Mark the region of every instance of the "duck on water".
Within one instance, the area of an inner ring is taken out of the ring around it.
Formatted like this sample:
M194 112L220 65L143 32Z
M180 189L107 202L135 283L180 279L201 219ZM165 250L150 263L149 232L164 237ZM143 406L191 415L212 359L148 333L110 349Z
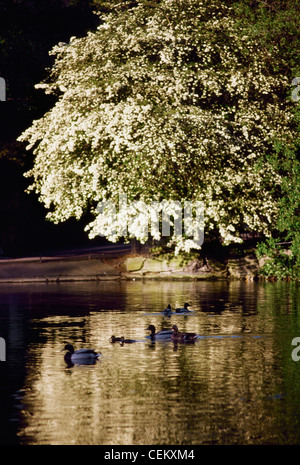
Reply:
M80 365L87 364L87 365L94 364L96 361L101 355L101 353L97 353L92 349L84 349L86 348L80 349L75 351L73 346L69 343L65 345L64 349L62 349L62 351L66 351L64 358L65 362L69 365L73 365L76 364Z
M173 332L171 329L167 329L156 332L156 329L154 325L149 325L147 329L145 329L150 331L150 335L146 337L148 338L155 339L166 339L171 338L171 336Z
M172 305L168 304L167 308L163 310L163 314L166 315L172 314L173 313L171 307L171 306Z
M172 327L173 331L171 338L173 342L193 342L197 339L198 335L195 333L179 332L177 325L173 325Z
M192 311L187 308L191 306L189 303L185 303L184 306L184 307L179 308L175 308L175 311L173 312L170 304L168 305L166 309L164 309L162 313L165 315L169 315L179 313L193 313Z
M127 343L134 343L137 341L133 339L125 339L124 336L120 337L115 337L117 336L112 335L109 340L112 344L113 343L119 342L121 346Z
M192 312L187 308L191 305L189 303L185 303L183 308L176 308L175 311L177 313L188 313Z

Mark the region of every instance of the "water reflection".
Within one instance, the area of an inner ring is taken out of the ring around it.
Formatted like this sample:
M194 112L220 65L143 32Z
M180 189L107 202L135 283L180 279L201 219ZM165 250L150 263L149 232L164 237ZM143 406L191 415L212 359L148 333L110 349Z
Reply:
M0 288L1 307L0 318L0 335L8 341L6 366L0 363L2 400L1 432L7 431L2 443L18 441L22 444L223 444L249 444L300 443L300 377L298 365L291 358L291 339L300 334L299 305L299 288L295 283L199 282L143 282L137 281L51 285L9 286ZM148 340L146 329L152 323L158 331L176 324L180 331L195 332L201 336L193 344L175 344L171 341ZM66 343L71 343L76 348L92 347L103 355L95 364L67 366L61 351ZM191 303L194 314L166 316L159 314L170 301L173 307L182 307L185 301ZM122 336L137 342L125 344L109 342L112 335Z

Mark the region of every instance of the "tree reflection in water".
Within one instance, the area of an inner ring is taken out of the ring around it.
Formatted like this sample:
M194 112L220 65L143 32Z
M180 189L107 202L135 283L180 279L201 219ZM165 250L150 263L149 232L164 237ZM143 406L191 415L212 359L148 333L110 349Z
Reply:
M1 306L5 306L7 318L1 320L1 329L8 342L7 366L14 368L14 376L7 378L6 395L15 399L8 416L17 422L17 440L22 444L110 444L114 445L161 444L251 444L300 443L300 433L297 422L300 412L299 397L299 367L291 358L291 341L300 331L297 315L299 304L297 285L290 283L202 282L149 282L127 283L82 283L47 286L37 285L1 289ZM78 347L95 347L104 356L93 365L66 367L61 351L66 340ZM175 344L171 341L151 341L145 338L149 324L154 324L157 330L176 324L182 331L195 332L201 336L193 344ZM165 316L156 314L158 309L164 308L166 302L172 302L172 306L179 306L186 301L192 301L194 314ZM129 344L110 344L111 334L123 334L137 342ZM11 443L16 432L10 429ZM6 428L2 418L1 429Z

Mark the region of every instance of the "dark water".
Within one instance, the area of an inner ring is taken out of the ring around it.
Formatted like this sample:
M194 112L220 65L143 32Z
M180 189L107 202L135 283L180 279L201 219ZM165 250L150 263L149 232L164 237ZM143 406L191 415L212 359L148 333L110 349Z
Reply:
M292 360L292 339L300 336L300 312L299 285L292 283L214 282L140 282L136 281L34 285L13 285L0 287L0 336L6 340L6 362L0 362L1 385L0 390L0 444L30 444L177 445L218 444L300 444L300 363ZM154 324L158 330L175 324L183 331L192 331L201 335L194 344L175 344L171 341L150 343L146 338L148 324ZM77 348L90 347L102 352L102 357L95 365L66 367L61 350L67 340ZM170 304L181 307L187 300L192 306L193 314L167 317L156 314ZM108 342L112 334L137 339L136 343L122 346Z

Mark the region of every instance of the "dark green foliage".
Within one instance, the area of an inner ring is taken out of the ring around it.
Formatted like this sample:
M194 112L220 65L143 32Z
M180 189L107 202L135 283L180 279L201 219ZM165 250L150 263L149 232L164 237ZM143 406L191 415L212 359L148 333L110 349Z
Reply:
M272 237L259 244L257 250L258 257L265 256L269 257L261 271L264 276L280 278L299 278L300 274L300 169L299 163L300 145L300 102L295 101L293 111L294 124L298 129L299 136L297 140L291 141L283 145L277 143L275 152L267 154L268 159L273 165L282 178L282 183L276 194L278 201L279 211L278 218L273 230ZM291 92L287 95L281 95L282 99L292 100L292 80L300 75L300 0L295 0L250 0L245 2L239 1L233 3L238 21L245 26L248 22L248 31L250 35L260 40L261 46L268 58L269 65L277 73L289 77L291 84ZM274 60L274 49L280 50L280 59Z

